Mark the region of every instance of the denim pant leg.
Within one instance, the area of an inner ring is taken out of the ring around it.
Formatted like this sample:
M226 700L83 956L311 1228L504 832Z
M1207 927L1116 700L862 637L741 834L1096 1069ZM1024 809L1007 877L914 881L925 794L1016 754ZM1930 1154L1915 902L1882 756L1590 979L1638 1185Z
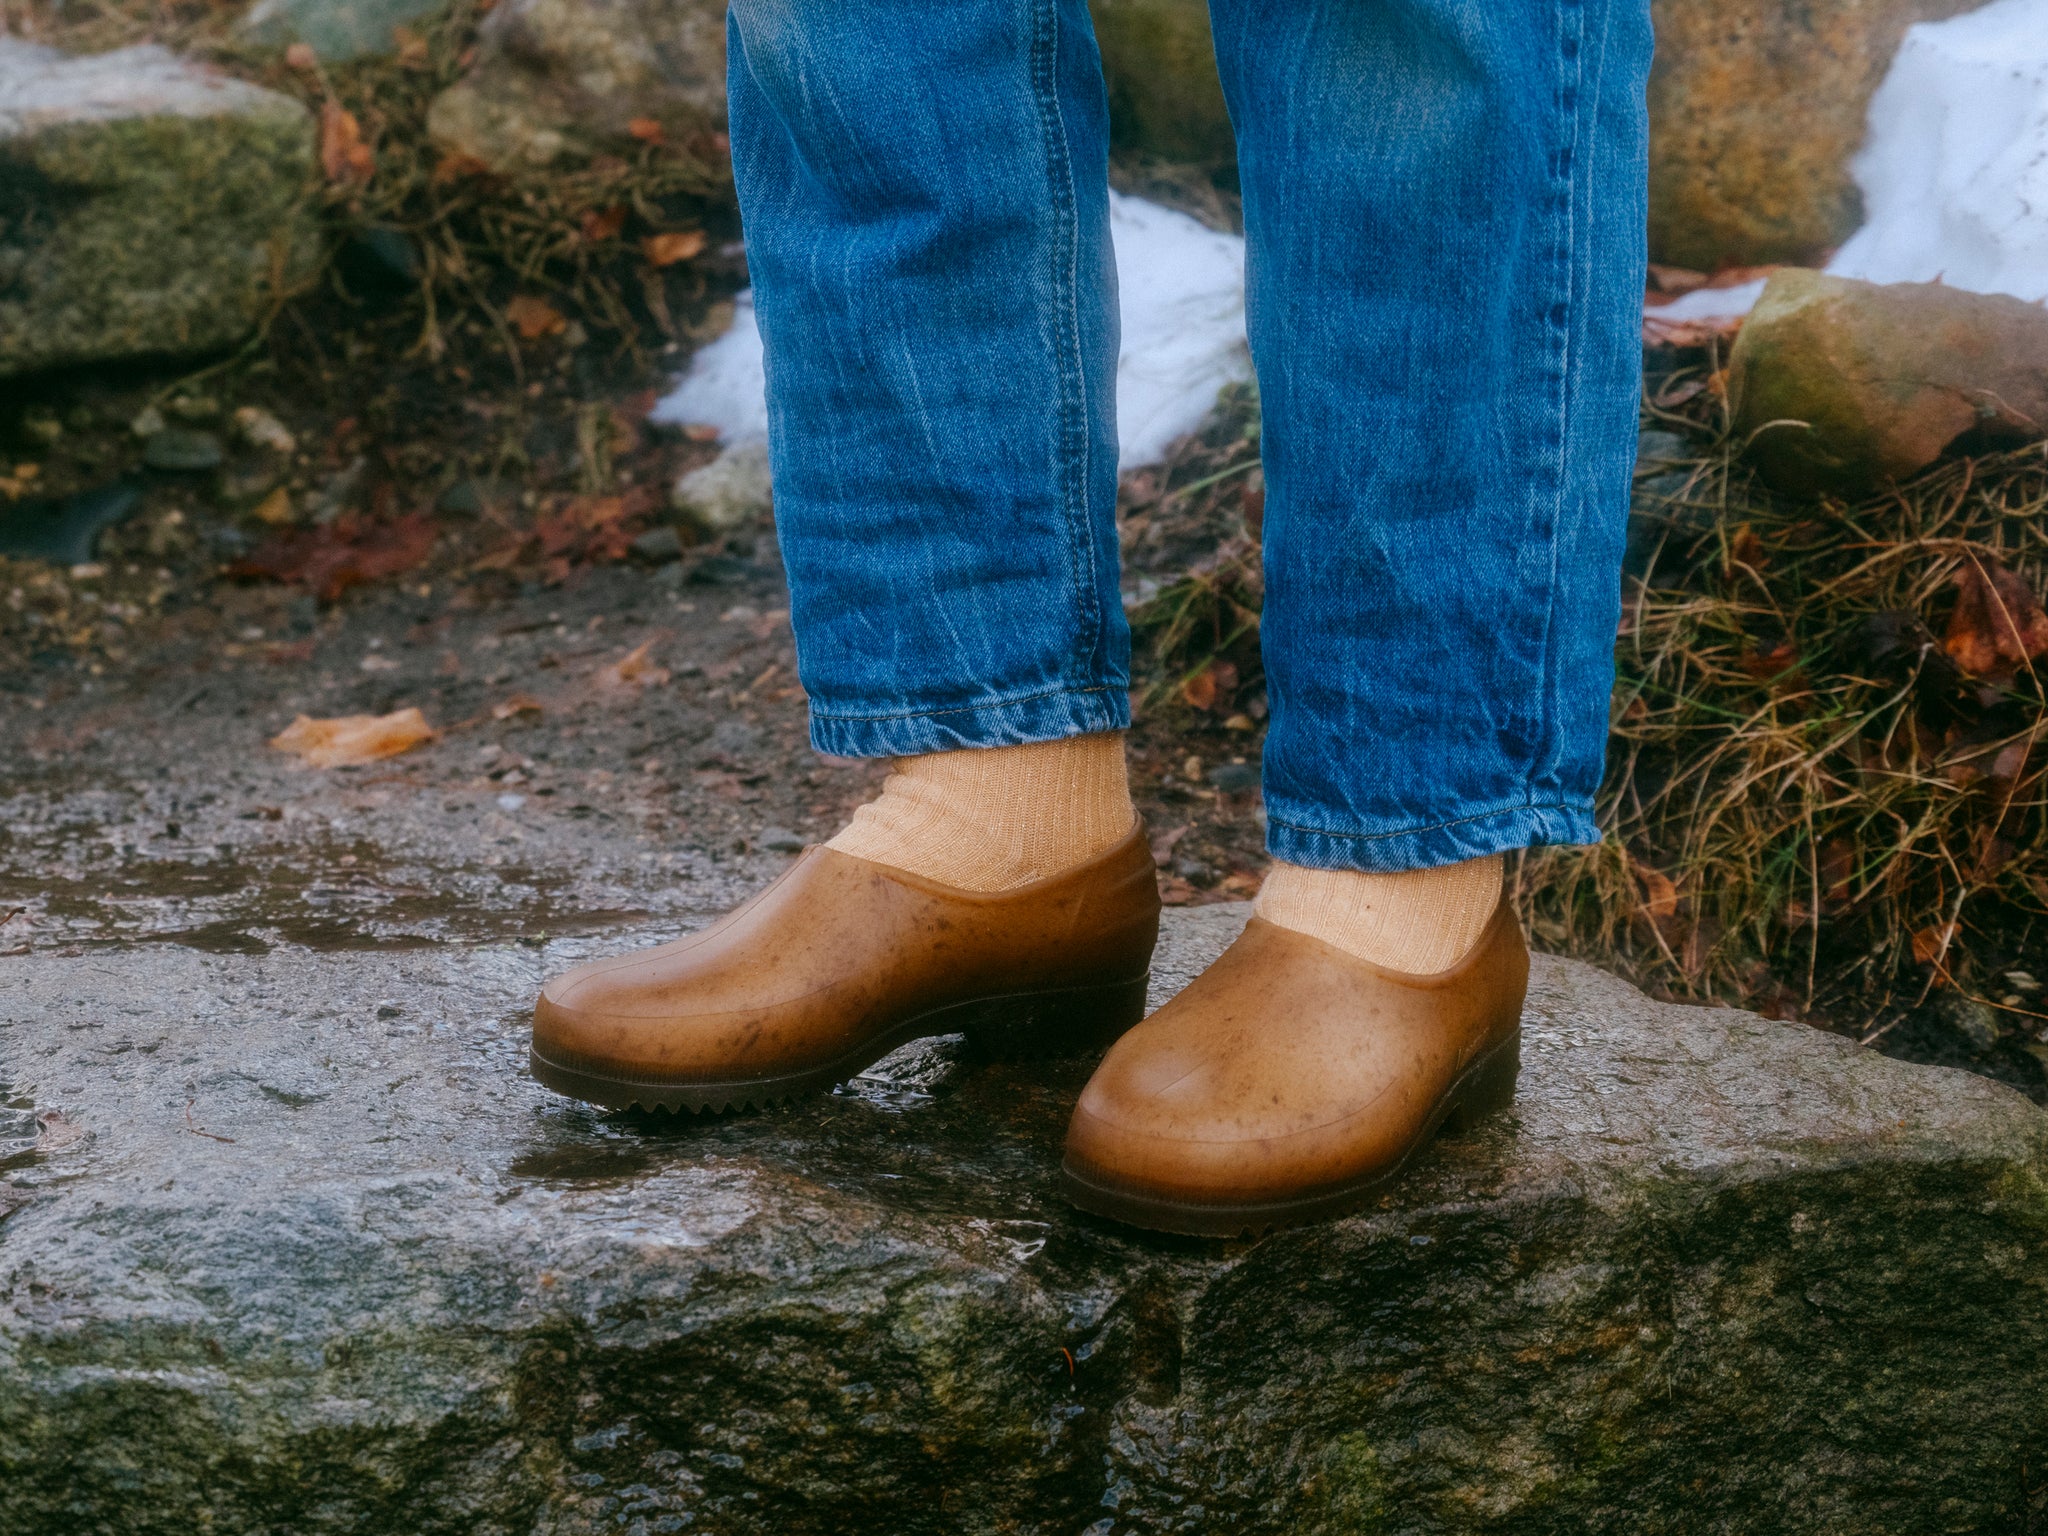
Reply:
M1118 334L1115 277L1108 234L1106 97L1085 0L736 0L729 9L730 138L767 367L771 465L802 682L810 698L813 744L831 754L881 756L1050 739L1128 724L1129 636L1117 595L1115 381Z
M1652 44L1645 0L1211 0L1218 55L1239 144L1248 244L1249 330L1264 408L1266 609L1261 633L1272 707L1263 768L1271 852L1298 865L1379 870L1433 866L1534 843L1597 841L1592 802L1601 777L1639 384L1646 185L1645 83Z

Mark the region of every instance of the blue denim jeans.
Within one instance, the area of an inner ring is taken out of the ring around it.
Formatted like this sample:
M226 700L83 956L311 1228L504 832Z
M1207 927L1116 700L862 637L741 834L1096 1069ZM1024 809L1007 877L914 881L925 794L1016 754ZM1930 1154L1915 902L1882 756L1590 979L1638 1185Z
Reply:
M1270 851L1302 866L1382 870L1432 866L1539 842L1596 841L1592 804L1602 768L1639 383L1646 191L1647 0L1211 0L1217 55L1239 146L1248 252L1248 325L1263 409L1265 606L1261 637L1271 712L1263 768ZM1130 643L1118 596L1114 398L1118 306L1108 228L1105 87L1084 0L731 0L729 69L734 160L766 360L775 505L815 746L838 755L899 755L1047 739L1127 725Z

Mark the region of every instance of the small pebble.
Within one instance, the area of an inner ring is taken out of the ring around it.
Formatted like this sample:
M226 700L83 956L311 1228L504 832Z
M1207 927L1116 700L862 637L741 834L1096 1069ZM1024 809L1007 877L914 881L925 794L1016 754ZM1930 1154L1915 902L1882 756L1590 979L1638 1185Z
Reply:
M468 517L480 516L488 503L485 489L474 478L464 478L453 483L442 492L436 503L436 509L445 514Z
M223 450L219 438L208 432L167 427L148 436L143 451L143 462L152 469L175 472L199 472L217 468L223 461Z
M276 416L257 406L243 406L236 410L233 418L236 431L245 442L285 455L293 453L297 446L295 437Z
M1212 785L1227 794L1248 793L1259 788L1261 780L1260 770L1257 765L1230 762L1209 770L1207 778Z
M773 826L762 829L755 840L761 849L778 852L799 852L806 846L805 840L788 829Z
M673 562L681 557L684 547L678 532L674 527L665 525L648 530L631 541L630 550L635 558L646 563L658 565Z

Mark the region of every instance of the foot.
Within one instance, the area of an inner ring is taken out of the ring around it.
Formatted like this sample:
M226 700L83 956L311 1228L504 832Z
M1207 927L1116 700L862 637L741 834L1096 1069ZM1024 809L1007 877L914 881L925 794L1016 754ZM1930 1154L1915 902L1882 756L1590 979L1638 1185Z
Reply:
M1518 1066L1519 1020L1528 971L1527 952L1513 911L1502 901L1461 960L1431 975L1386 969L1321 939L1255 916L1237 941L1195 983L1114 1045L1083 1092L1069 1129L1064 1168L1065 1192L1084 1210L1155 1230L1222 1237L1339 1214L1363 1204L1399 1174L1412 1155L1447 1121L1465 1121L1511 1102Z
M536 1009L532 1050L533 1074L552 1089L605 1106L708 1110L761 1105L844 1081L908 1039L963 1031L998 1053L1041 1053L1103 1044L1141 1017L1160 906L1152 858L1140 827L1115 844L1061 873L1002 891L973 891L828 847L813 847L761 894L701 932L661 946L579 967L547 983Z

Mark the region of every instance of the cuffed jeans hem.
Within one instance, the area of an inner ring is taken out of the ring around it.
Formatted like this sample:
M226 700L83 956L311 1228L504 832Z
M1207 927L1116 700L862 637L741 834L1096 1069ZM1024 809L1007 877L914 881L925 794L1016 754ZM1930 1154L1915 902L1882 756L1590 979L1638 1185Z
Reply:
M822 713L813 706L810 724L811 744L821 753L846 757L886 757L1021 744L1129 728L1130 712L1127 684L1091 689L1058 690L1007 701L933 711L867 716Z
M1287 819L1283 810L1268 803L1267 849L1275 859L1310 868L1387 872L1436 867L1540 844L1595 844L1602 839L1589 804L1514 807L1414 828L1361 834L1316 830Z

